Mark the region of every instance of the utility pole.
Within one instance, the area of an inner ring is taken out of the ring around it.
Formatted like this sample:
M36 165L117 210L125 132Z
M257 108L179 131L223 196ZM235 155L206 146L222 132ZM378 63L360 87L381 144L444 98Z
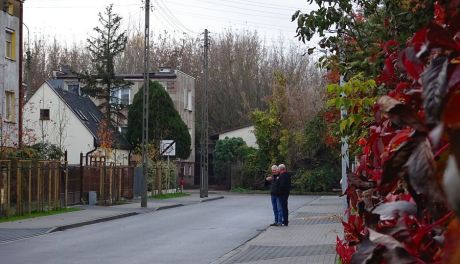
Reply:
M145 16L144 49L144 68L143 105L143 112L142 135L142 157L143 169L142 186L141 203L141 207L147 207L147 189L148 167L148 156L147 152L148 136L148 122L149 88L149 30L150 0L145 0Z
M200 164L201 168L200 173L200 198L208 197L208 80L209 76L208 71L208 56L209 44L208 31L209 30L205 29L204 34L204 86L203 96L202 119L201 144L201 149Z
M30 32L28 27L24 22L23 24L27 30L27 42L26 61L26 67L27 79L26 77L27 88L25 92L25 97L28 98L30 97L32 93L31 89L30 80L31 82L30 73L31 61L30 42Z

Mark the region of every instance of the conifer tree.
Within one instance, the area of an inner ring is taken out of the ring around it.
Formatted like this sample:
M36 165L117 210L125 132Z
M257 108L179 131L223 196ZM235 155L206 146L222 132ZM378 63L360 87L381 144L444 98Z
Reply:
M176 143L176 156L185 160L190 155L191 149L191 137L186 125L182 120L173 103L170 97L163 87L157 82L150 82L149 93L149 135L148 142L158 146L159 140L174 140ZM129 106L127 138L133 146L137 146L141 143L142 133L142 125L143 89L140 89L138 93L134 96L133 103Z
M129 82L115 76L115 67L114 63L117 56L121 55L126 47L127 39L126 31L120 30L122 18L117 14L113 12L113 5L109 5L105 10L104 14L99 13L99 18L100 26L94 28L95 35L87 39L88 44L87 48L91 56L92 68L80 75L84 84L82 88L83 93L103 100L100 106L105 114L107 120L113 121L113 114L121 115L121 110L124 106L117 101L112 99L112 92L125 86L129 85Z

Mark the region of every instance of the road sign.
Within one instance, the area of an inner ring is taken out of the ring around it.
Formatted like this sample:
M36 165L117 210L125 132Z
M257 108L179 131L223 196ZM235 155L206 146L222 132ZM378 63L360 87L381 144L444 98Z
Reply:
M176 144L174 140L163 140L161 141L160 150L163 156L175 156L175 144Z

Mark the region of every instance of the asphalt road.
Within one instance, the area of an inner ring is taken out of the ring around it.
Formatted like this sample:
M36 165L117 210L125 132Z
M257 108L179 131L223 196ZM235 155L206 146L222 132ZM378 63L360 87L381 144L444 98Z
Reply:
M224 255L253 237L268 226L273 220L270 199L268 195L227 195L224 199L149 213L103 223L91 225L60 232L53 233L0 245L0 263L17 263L52 264L83 263L87 264L98 263L153 263L157 264L168 263L209 263ZM291 196L289 201L291 211L313 200L314 196Z

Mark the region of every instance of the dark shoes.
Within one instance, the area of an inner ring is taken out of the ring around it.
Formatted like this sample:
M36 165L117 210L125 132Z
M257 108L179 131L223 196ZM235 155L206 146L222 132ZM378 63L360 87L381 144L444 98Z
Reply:
M279 223L274 223L270 224L270 226L280 226L283 224Z
M281 225L285 226L288 226L288 223L284 223Z

